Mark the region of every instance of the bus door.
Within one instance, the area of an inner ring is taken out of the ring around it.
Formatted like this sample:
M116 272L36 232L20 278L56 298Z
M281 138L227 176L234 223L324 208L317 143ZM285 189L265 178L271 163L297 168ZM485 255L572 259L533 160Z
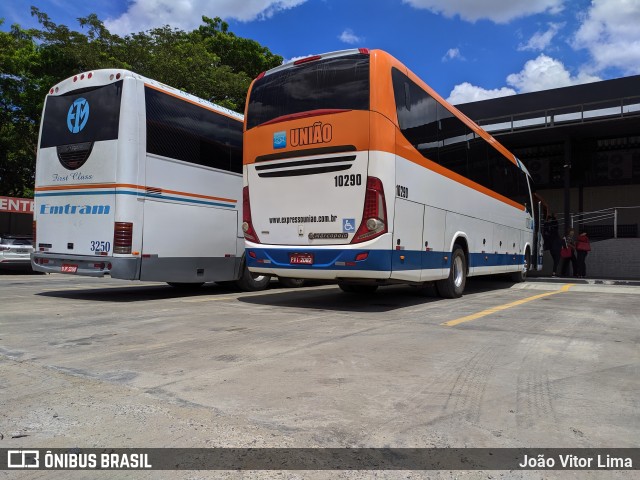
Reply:
M421 281L421 274L423 258L423 222L425 206L418 203L396 198L393 229L392 278L397 279L417 282Z

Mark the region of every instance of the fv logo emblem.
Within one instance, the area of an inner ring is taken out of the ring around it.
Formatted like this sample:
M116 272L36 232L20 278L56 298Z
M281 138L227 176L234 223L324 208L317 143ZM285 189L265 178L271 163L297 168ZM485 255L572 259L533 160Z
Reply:
M80 97L73 102L69 109L67 117L67 125L70 132L75 134L80 132L85 127L89 117L90 110L88 101L84 98Z

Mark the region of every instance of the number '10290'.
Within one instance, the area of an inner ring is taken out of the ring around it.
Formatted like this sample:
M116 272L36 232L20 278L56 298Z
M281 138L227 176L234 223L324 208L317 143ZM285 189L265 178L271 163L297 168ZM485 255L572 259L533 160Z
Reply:
M335 187L361 186L362 182L362 178L361 174L350 174L346 175L340 175L334 176Z

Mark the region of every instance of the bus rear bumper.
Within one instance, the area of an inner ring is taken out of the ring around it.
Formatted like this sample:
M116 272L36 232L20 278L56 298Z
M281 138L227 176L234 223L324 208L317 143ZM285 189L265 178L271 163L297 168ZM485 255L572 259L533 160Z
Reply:
M247 266L251 272L264 274L273 276L312 279L320 279L333 280L345 278L352 279L389 279L391 274L392 260L392 255L390 251L381 250L353 249L306 249L302 247L278 248L247 247L246 252ZM291 264L291 254L301 254L310 256L314 259L312 264Z
M65 273L83 276L98 277L103 277L109 275L114 278L130 280L135 280L139 278L140 266L140 259L135 257L87 256L62 254L39 252L32 253L31 262L33 270L48 273Z

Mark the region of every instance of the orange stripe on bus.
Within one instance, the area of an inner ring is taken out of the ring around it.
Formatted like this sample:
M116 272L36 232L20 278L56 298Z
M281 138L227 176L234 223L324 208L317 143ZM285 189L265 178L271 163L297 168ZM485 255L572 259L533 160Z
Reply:
M189 193L170 190L160 189L163 193L167 193L193 197L207 199L218 200L225 201L233 203L237 203L237 200L220 197L211 196L199 194ZM148 188L154 188L153 186Z
M232 203L237 203L238 200L221 197L212 196L200 194L183 192L179 191L163 189L158 187L148 187L132 184L86 184L82 185L75 185L38 187L34 190L38 192L45 191L70 190L90 189L121 188L129 188L146 191L148 189L161 191L161 193L165 193L190 197L214 200L226 201Z
M469 179L444 167L437 163L424 157L407 141L400 135L398 134L396 151L391 153L401 156L403 158L466 186L470 188L523 211L525 210L524 205L514 201Z

